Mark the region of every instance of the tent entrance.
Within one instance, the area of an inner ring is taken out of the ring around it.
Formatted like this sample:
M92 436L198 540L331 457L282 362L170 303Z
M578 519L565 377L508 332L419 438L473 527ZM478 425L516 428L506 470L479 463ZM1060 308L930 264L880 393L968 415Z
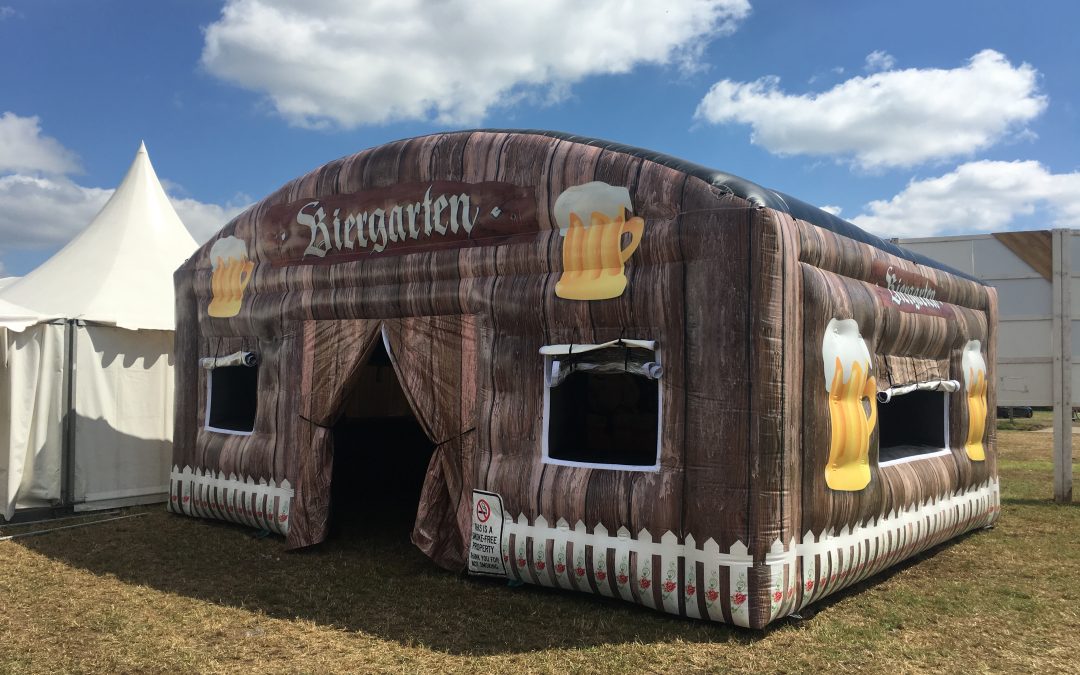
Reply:
M481 322L469 314L389 319L313 320L304 323L301 367L296 371L299 428L310 431L310 445L299 450L296 491L288 535L291 548L320 543L333 526L348 524L374 526L377 522L413 519L411 541L427 556L446 569L463 569L471 525L471 496L477 451L476 412L480 394L478 373L487 367L487 352L479 347L481 338L488 335Z
M407 541L415 520L425 475L434 448L411 409L382 341L377 339L371 355L360 370L351 389L342 402L340 416L333 427L334 458L332 476L331 530L334 535L376 537Z

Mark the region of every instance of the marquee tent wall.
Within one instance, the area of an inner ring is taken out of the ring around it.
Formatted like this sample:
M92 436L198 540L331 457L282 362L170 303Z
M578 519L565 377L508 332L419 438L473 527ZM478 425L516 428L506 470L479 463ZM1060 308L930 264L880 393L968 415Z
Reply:
M69 506L78 510L165 500L172 436L174 299L171 274L197 247L171 206L150 163L145 147L141 145L124 179L100 213L75 239L34 271L0 289L0 508L5 519L11 519L18 508Z
M761 627L959 533L991 524L999 513L993 427L996 295L978 281L878 239L812 206L738 178L641 149L549 132L479 130L402 140L332 162L289 183L233 220L177 272L177 415L170 508L178 513L234 521L279 532L293 549L316 544L328 535L335 453L394 452L382 447L334 448L336 425L356 404L368 360L383 345L411 410L435 448L425 478L411 539L445 568L616 597L674 614Z

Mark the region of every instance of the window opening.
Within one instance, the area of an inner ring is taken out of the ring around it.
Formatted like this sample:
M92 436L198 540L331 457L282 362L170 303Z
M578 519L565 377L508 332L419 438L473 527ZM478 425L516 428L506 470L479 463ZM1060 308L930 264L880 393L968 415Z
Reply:
M949 413L948 393L957 390L959 386L955 381L945 380L894 387L878 394L879 466L886 466L928 457L949 454L949 437L948 433Z
M543 462L555 464L627 470L657 470L659 466L659 428L662 393L659 381L663 374L654 341L617 340L599 345L554 345L540 349L545 358L545 382Z
M207 404L205 428L210 431L242 435L251 434L254 428L257 409L258 358L250 352L239 352L228 357L206 358L200 360L200 365L207 370Z

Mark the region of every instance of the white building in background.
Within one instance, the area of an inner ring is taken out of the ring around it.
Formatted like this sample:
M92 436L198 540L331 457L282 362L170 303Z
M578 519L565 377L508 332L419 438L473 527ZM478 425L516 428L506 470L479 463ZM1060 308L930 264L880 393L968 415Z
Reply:
M173 272L198 246L174 211L152 167L143 144L122 182L94 220L72 241L31 273L0 288L0 515L9 521L17 509L61 507L83 510L165 500L168 486L173 426L173 346L174 312Z
M1054 426L1055 498L1059 501L1071 501L1072 484L1071 409L1080 405L1080 367L1073 367L1080 359L1080 232L1062 229L896 240L899 245L932 258L980 279L997 289L999 301L999 319L997 373L997 402L999 406L1055 406Z

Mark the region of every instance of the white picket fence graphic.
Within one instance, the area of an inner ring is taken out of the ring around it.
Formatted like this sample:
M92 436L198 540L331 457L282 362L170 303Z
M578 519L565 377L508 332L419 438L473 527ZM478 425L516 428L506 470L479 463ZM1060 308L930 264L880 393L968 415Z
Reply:
M860 527L842 529L838 532L815 536L812 532L805 533L797 549L802 569L802 598L800 608L844 587L862 580L913 555L970 530L992 524L1000 510L999 482L996 478L963 492L959 491L876 518Z
M515 521L507 516L503 530L503 548L510 575L527 582L567 589L601 593L671 613L724 622L721 600L731 595L733 622L748 626L746 576L753 562L744 545L739 541L723 554L711 537L699 549L692 535L680 543L677 536L669 530L657 542L646 529L634 536L624 527L612 537L603 525L596 525L591 531L579 520L573 529L561 518L552 529L541 515L531 525L523 514ZM720 567L731 569L731 582L722 589L720 585ZM741 592L734 589L741 582ZM680 598L685 610L680 612ZM699 564L703 572L698 576Z
M769 621L790 614L816 600L866 578L910 556L971 529L992 523L1000 507L997 479L963 492L957 492L871 520L859 527L816 535L807 531L801 543L792 539L786 546L777 538L766 557L756 561L740 540L723 553L711 537L699 546L691 533L681 542L671 530L656 540L647 529L633 535L623 526L613 536L601 523L589 530L581 520L572 528L561 518L551 527L542 515L531 524L523 513L515 519L505 516L501 546L509 577L531 583L616 597L665 612L724 622L727 607L732 624L750 626L750 603L768 602ZM769 589L749 588L752 569L759 584L767 578Z
M287 535L289 527L289 511L294 492L288 480L282 480L280 484L262 479L256 482L252 477L239 478L234 473L226 477L224 473L186 467L182 469L174 465L170 477L170 491L169 510L186 515L224 520Z

